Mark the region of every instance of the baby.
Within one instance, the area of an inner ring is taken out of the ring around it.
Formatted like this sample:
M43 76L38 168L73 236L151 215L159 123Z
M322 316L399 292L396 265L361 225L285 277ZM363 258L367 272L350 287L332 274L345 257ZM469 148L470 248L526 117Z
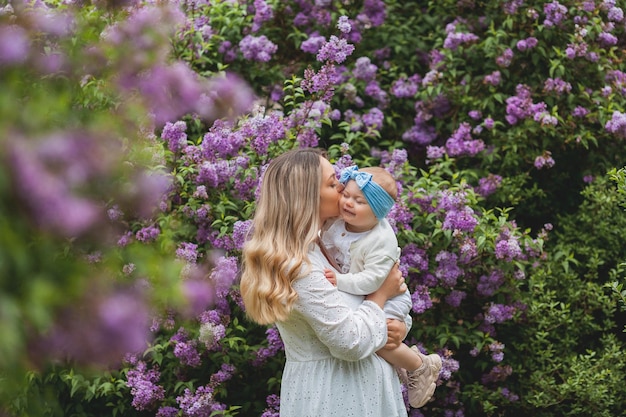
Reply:
M372 293L380 286L395 263L399 260L400 250L395 234L386 217L395 202L397 195L397 187L394 177L384 169L379 167L372 167L359 170L357 166L352 166L343 170L339 180L344 186L340 203L340 211L341 217L324 226L321 237L322 244L336 270L328 269L325 272L327 279L342 291L359 295L366 295ZM442 362L438 354L423 355L415 346L410 347L402 343L397 349L382 349L376 353L397 368L405 370L407 375L409 403L414 408L422 407L433 396ZM413 305L409 291L386 302L384 310L388 318L404 321L404 317L408 315L412 306Z

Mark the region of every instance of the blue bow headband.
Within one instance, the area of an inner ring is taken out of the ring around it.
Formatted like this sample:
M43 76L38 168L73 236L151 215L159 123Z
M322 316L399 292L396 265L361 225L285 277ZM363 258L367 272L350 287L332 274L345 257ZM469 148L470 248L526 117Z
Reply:
M378 219L382 219L389 213L395 202L393 198L378 184L372 180L372 175L369 173L359 171L357 166L353 165L342 170L339 180L340 183L345 185L349 180L354 180L364 195L373 212Z

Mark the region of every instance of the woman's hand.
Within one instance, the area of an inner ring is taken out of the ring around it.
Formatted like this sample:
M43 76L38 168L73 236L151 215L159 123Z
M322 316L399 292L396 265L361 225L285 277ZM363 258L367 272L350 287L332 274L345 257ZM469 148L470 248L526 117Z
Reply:
M377 303L380 307L382 309L386 301L390 298L404 293L407 289L407 287L402 274L399 269L399 265L396 263L389 273L386 279L376 292L366 296L366 299Z
M390 350L395 349L400 346L405 337L406 333L406 323L402 321L394 319L387 319L387 323L388 337L387 342L383 349Z

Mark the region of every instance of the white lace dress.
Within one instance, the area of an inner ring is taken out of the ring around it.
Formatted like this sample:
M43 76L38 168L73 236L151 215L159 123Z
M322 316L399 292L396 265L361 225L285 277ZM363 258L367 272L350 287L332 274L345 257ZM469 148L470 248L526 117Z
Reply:
M364 297L340 292L325 279L323 269L328 263L317 246L309 255L314 269L306 276L293 283L299 297L288 320L277 325L285 345L286 362L282 378L280 417L407 417L407 411L402 397L399 378L393 367L374 353L386 343L387 335L385 314L374 302L364 301Z

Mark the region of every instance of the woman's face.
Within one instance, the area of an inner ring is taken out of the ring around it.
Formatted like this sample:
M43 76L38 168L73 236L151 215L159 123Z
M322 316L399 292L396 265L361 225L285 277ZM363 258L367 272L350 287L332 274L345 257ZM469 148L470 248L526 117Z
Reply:
M320 192L320 220L322 223L328 219L339 215L339 201L341 196L340 191L340 185L336 177L335 171L332 165L327 159L320 156L322 172L322 182Z

